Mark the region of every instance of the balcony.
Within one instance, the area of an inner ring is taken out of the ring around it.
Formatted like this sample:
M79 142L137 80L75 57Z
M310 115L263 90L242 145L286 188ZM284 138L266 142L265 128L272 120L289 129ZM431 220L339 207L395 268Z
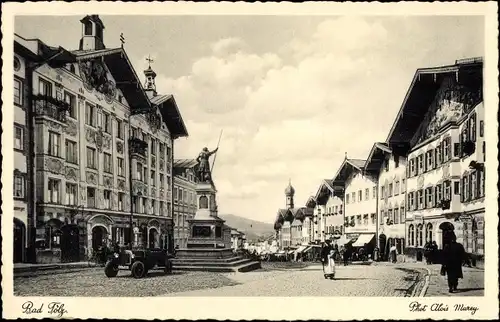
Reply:
M33 100L35 107L35 116L38 117L45 116L62 123L65 123L67 111L70 109L70 105L63 101L57 99L50 96L40 95L34 95Z
M146 158L148 145L147 142L137 138L133 138L129 139L129 150L132 157L136 156L137 157L138 156L142 158Z

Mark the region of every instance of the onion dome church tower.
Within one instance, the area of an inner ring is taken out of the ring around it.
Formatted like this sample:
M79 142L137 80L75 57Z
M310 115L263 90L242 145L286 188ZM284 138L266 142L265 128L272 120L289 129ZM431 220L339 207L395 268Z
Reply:
M291 184L291 180L289 180L289 184L285 190L286 202L286 207L287 209L291 209L294 208L294 198L295 190Z
M155 79L157 75L153 69L151 67L151 63L154 60L149 57L145 59L148 61L148 67L144 72L145 77L146 75L145 87L145 91L150 99L156 96L157 96L156 86L155 83Z

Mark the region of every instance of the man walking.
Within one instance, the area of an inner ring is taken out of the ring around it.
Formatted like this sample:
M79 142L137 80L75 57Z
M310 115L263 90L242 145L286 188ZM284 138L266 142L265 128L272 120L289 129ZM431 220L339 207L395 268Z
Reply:
M458 285L458 279L463 278L462 265L463 261L466 257L466 253L464 248L462 244L456 242L456 236L452 230L449 234L449 241L444 245L443 250L443 262L441 270L442 275L446 274L447 276L449 291L451 293L457 291Z

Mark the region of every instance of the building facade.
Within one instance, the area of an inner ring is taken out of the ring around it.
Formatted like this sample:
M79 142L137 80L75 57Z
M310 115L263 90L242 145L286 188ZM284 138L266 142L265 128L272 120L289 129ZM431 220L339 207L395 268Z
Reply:
M377 182L378 188L377 213L378 213L378 237L377 242L382 260L387 260L389 257L389 251L391 246L396 246L398 254L403 254L405 245L405 226L406 174L406 158L396 153L384 143L375 143L372 148L368 157L365 167L365 171L378 178Z
M356 247L363 247L367 245L367 251L370 255L375 245L375 238L377 226L377 177L370 173L364 170L366 160L354 159L346 158L335 176L332 185L343 188L344 194L344 218L345 236L347 240L353 240L352 245Z
M274 225L274 228L276 232L276 239L278 242L278 247L281 249L296 249L303 243L303 223L307 216L311 216L306 207L295 207L294 200L295 190L289 181L289 184L285 190L285 202L286 208L278 210Z
M404 103L389 135L388 140L389 145L406 146L408 163L407 170L406 232L407 255L419 261L423 259L423 248L427 242L435 241L440 249L446 242L450 231L454 231L457 239L475 259L481 260L484 255L484 174L485 149L484 132L484 107L482 101L482 59L469 59L456 62L454 65L434 68L418 69Z
M106 242L155 248L164 247L172 248L172 181L173 141L178 137L188 135L172 95L157 95L154 80L156 75L150 68L145 71L146 84L144 89L123 48L106 49L103 39L104 25L97 15L91 15L81 19L82 29L79 49L71 51L60 49L58 61L39 65L33 73L33 83L32 102L34 111L35 181L37 257L37 262L65 262L82 260ZM36 51L56 50L37 39L28 40L16 35L16 41Z
M321 184L315 196L315 205L316 203L315 214L317 219L314 232L315 241L322 242L329 240L333 241L338 239L343 235L344 231L343 200L343 189L338 187L336 189L333 184L333 180L325 179Z
M196 213L197 207L196 193L195 189L197 180L196 182L195 168L197 164L196 160L192 159L176 159L174 162L174 217L174 243L181 248L186 248L189 235L189 220L193 219Z

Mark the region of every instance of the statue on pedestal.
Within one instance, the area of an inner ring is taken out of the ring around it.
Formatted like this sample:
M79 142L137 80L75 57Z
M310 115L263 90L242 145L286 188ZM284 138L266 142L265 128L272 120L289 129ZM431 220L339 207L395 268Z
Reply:
M196 160L198 162L197 173L197 179L201 182L212 182L211 171L209 161L210 156L217 152L218 148L218 146L215 150L211 151L210 151L205 147L199 155Z

